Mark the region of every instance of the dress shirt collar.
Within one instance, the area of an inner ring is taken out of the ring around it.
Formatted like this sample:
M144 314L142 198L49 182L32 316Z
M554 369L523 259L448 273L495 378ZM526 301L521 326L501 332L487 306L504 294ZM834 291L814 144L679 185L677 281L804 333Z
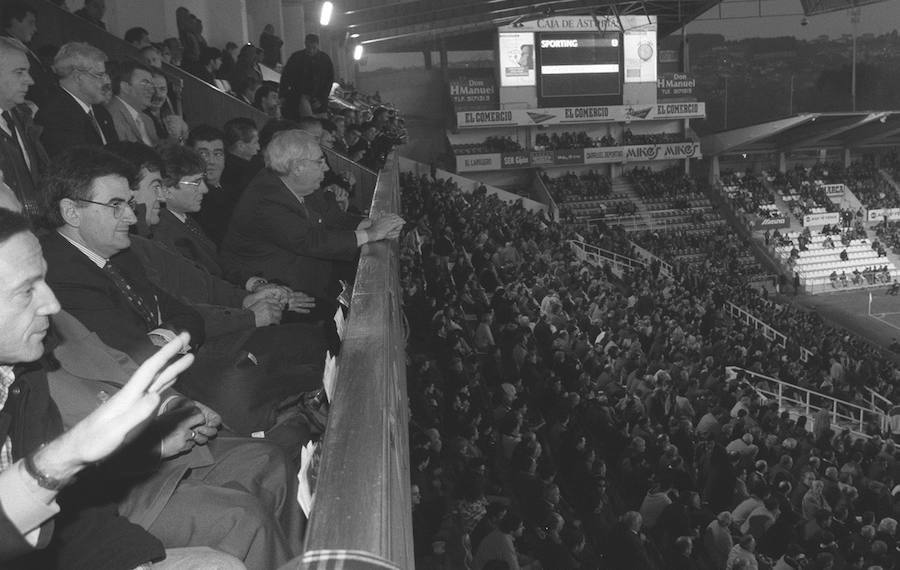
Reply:
M170 213L177 219L182 223L186 223L187 219L187 217L185 214L179 213L173 210L169 209L168 208L169 213Z
M87 115L93 111L92 107L84 102L80 98L64 87L60 87L76 101Z
M109 260L103 257L87 247L86 245L81 244L70 238L61 232L58 232L60 236L65 239L91 260L97 267L103 269Z
M123 97L116 96L119 101L123 104L135 122L141 121L140 112L133 107L122 98Z

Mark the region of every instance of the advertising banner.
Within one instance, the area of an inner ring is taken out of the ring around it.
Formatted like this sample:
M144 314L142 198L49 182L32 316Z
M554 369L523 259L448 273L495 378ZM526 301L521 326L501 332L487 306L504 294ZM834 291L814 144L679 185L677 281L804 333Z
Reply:
M789 227L789 222L786 218L782 217L775 218L758 216L759 215L751 215L749 218L749 224L752 230L779 229Z
M622 162L624 158L624 149L620 147L598 147L594 148L584 148L584 164L589 164L612 163Z
M515 152L513 153L503 153L501 156L501 165L503 169L512 168L523 168L531 166L530 153L526 152Z
M467 172L482 171L499 170L501 167L501 155L497 153L488 154L456 156L457 172Z
M695 97L696 80L693 76L683 73L663 73L658 77L657 84L657 99L690 98Z
M582 164L585 162L584 149L566 149L564 150L559 150L555 151L555 164L559 165L574 164Z
M687 102L685 103L670 103L640 106L583 106L552 108L465 111L457 113L457 124L459 128L471 128L570 124L606 123L701 118L706 117L705 102Z
M536 86L534 33L499 33L499 62L500 82L503 87L520 86Z
M549 150L551 151L535 151L531 153L531 164L534 166L543 166L556 164L555 155L555 151Z
M822 188L825 192L828 197L842 197L847 189L847 187L843 184L827 184L822 186Z
M871 222L876 222L883 221L886 216L889 221L900 220L900 208L889 208L887 209L871 209L867 211L867 220Z
M495 109L499 106L498 90L493 70L489 69L449 69L448 74L448 81L451 100L456 111L475 111Z
M803 224L805 227L816 226L832 225L840 223L840 214L837 212L833 212L829 213L824 213L804 215Z

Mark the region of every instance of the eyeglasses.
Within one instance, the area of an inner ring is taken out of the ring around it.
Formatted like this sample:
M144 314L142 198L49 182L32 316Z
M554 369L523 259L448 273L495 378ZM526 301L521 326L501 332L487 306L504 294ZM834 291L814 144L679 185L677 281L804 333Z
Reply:
M81 202L104 206L113 209L113 214L116 219L120 219L124 216L126 207L127 208L131 209L133 213L137 205L136 199L132 197L128 200L114 199L107 203L77 198L74 200Z
M77 70L94 78L100 80L109 80L110 76L108 72L105 71L101 72L94 71L90 69L86 68L77 68Z
M179 181L179 184L182 184L195 187L199 187L202 183L204 179L199 179L197 180L191 181L187 180L183 180Z
M156 87L152 81L145 79L138 82L138 86L148 90L156 90Z
M313 162L317 164L322 167L323 167L327 166L327 162L326 158L323 156L317 159L303 159L309 162Z

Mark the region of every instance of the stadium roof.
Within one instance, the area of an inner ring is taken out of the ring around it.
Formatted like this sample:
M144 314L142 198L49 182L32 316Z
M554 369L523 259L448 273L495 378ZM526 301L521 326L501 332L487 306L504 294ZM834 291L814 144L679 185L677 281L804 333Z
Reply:
M535 19L548 15L654 15L658 17L659 37L665 37L718 4L722 0L557 0L549 2L536 2L532 0L341 0L338 4L343 13L336 14L334 24L345 27L353 40L379 50L396 50L433 49L437 40L454 40L461 36L471 38L475 33L492 31L517 19ZM470 50L472 43L464 43Z
M848 148L880 147L900 144L900 111L880 111L876 112L832 113L809 113L705 136L701 141L703 155L712 156L730 153L751 153L812 150L824 148Z

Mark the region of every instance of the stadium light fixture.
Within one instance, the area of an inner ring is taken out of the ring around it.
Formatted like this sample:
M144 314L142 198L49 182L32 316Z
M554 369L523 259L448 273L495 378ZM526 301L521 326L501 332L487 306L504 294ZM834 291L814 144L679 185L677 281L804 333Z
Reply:
M353 57L354 61L358 61L361 60L364 52L364 48L361 44L357 44L354 48L353 53Z
M320 16L320 26L326 26L330 23L333 13L334 7L333 2L329 1L324 1L321 7Z

